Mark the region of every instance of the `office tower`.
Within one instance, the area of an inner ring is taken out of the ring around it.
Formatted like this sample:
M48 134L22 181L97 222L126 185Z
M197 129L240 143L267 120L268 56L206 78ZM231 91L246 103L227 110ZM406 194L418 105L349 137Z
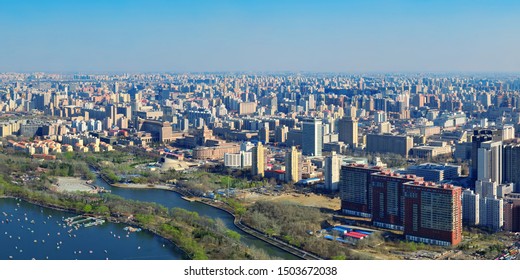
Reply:
M324 170L325 172L324 177L325 189L329 191L337 191L339 188L340 173L341 163L340 158L335 154L337 153L333 151L330 156L325 157L325 165Z
M265 149L261 142L258 142L256 146L252 149L252 175L254 176L258 175L262 177L264 176L265 166Z
M358 123L356 119L348 117L343 117L345 118L340 119L338 123L339 141L341 141L348 145L352 148L357 146L358 142Z
M444 246L456 245L462 241L462 215L461 188L446 184L440 185L430 182L409 182L404 184L405 207L404 232L406 240Z
M322 119L313 118L311 119L304 119L302 129L302 151L303 155L312 156L321 156L322 154L323 139L322 126Z
M269 142L269 125L268 123L264 123L259 130L259 141L260 141L264 144L270 143Z
M478 167L478 150L481 146L481 143L486 142L492 140L492 134L491 130L474 130L474 133L472 137L471 163L471 172L470 174L472 179L477 179Z
M283 125L281 126L276 128L275 133L275 142L280 143L285 143L287 139L287 135L289 130L287 126Z
M369 167L366 165L356 164L347 165L341 166L339 187L341 202L341 209L344 214L365 217L371 217L371 206L372 194L370 186L370 181L371 177L370 174L379 172L383 169L380 167Z
M503 181L509 183L514 183L514 192L520 192L520 145L518 144L505 145L503 151L503 168L504 174Z
M117 109L115 105L113 104L108 104L105 108L105 112L107 120L107 126L105 126L109 129L116 123ZM107 119L109 118L110 120Z
M464 225L473 226L479 225L479 221L480 213L479 207L480 195L468 189L467 189L462 192L462 219Z
M512 193L508 194L504 200L503 206L504 212L504 231L520 232L520 193Z
M372 153L391 153L400 155L403 157L407 158L410 152L413 147L413 138L410 136L388 135L371 134L367 134L367 144L366 148L367 152Z
M479 225L486 227L494 231L501 229L503 225L503 200L495 197L484 197L479 199Z
M292 146L290 150L286 152L285 159L285 168L286 170L285 175L285 181L294 183L298 182L301 178L300 157L299 153L296 148L295 146Z
M502 183L502 143L501 141L488 141L480 143L477 154L477 179L482 180L486 179L490 179L498 184Z
M387 170L371 174L370 185L372 196L372 221L375 226L392 229L400 230L404 230L404 189L403 184L408 182L423 181L423 178L412 175L402 175L396 174L388 170Z

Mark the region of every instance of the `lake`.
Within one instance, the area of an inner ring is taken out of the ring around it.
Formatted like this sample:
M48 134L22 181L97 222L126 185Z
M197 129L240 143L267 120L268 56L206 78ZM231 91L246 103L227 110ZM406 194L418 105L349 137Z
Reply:
M5 260L9 259L22 260L34 259L41 260L103 260L107 259L128 260L174 260L183 259L183 252L170 242L148 231L130 232L124 230L126 224L105 223L99 226L81 227L77 230L72 227L66 226L63 220L68 217L77 216L76 214L50 209L13 199L0 199L0 259Z

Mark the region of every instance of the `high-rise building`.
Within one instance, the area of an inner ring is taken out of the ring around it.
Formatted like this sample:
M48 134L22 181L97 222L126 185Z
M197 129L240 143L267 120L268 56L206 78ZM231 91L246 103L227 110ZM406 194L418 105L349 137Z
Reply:
M114 84L113 91L115 94L119 93L119 87L118 82L115 82Z
M355 119L357 116L357 107L353 106L347 106L349 107L345 108L345 116L349 119Z
M502 141L488 141L480 143L480 147L477 152L477 179L481 180L490 179L498 184L502 184L502 163Z
M269 143L269 124L265 122L259 130L259 141L263 142L265 144Z
M241 151L238 153L225 153L224 156L224 165L227 167L236 167L243 168L252 166L252 152Z
M520 144L511 144L504 146L503 152L503 168L504 174L503 181L507 183L514 183L514 192L520 192Z
M440 185L430 182L409 182L404 184L405 208L404 233L407 240L412 241L444 246L456 245L462 241L462 215L461 188L446 184Z
M117 107L113 104L108 104L105 108L106 115L107 119L110 118L109 126L106 127L109 129L110 129L110 127L116 123L117 109Z
M325 172L324 177L325 189L329 191L337 191L339 188L340 173L341 163L340 158L335 154L337 153L333 151L330 156L325 157L325 163L324 170Z
M287 126L283 125L278 127L277 127L275 131L275 142L280 143L285 143L287 139L287 135L289 130Z
M116 108L116 112L117 114L121 114L129 119L132 119L132 110L130 106L121 106Z
M480 195L477 193L475 193L471 190L467 189L462 192L462 216L463 224L470 226L474 226L479 225L479 220L480 214L479 205Z
M485 179L481 180L477 180L475 183L475 192L480 195L481 198L488 197L493 197L497 196L497 190L498 184L490 179Z
M482 180L477 180L475 183L475 192L480 194L481 198L486 197L491 197L504 198L508 194L513 192L513 183L498 184L490 179L486 179Z
M241 156L240 154L232 153L225 153L224 156L224 166L229 167L240 167L241 165Z
M486 142L492 140L492 131L490 130L474 130L474 133L471 139L472 139L471 161L471 172L470 174L472 179L477 179L478 167L478 150L481 146L481 143Z
M312 118L310 119L304 119L302 129L302 154L308 156L321 156L322 154L323 141L322 124L322 119Z
M399 230L404 230L404 189L403 184L407 182L423 181L423 178L412 175L402 175L396 174L388 170L371 174L371 178L372 204L372 221L375 226L380 227Z
M504 230L514 232L520 232L520 193L512 193L508 194L504 200L503 208L504 210Z
M264 176L265 168L265 149L261 142L258 142L256 146L252 149L252 169L251 171L253 176L254 176L258 175L262 177Z
M374 112L374 120L376 124L380 124L386 122L387 122L387 120L386 113L383 111L378 111Z
M298 182L301 178L301 174L302 174L300 166L300 155L295 146L292 146L290 150L286 152L285 159L285 168L286 170L285 181L294 183Z
M503 200L495 197L484 197L480 198L479 205L479 225L486 227L494 231L497 231L501 229L503 225Z
M341 165L339 189L341 201L341 209L344 214L365 217L371 217L371 207L372 193L370 185L371 174L382 171L382 167L370 167L367 165L359 164Z
M40 110L40 111L44 111L49 105L51 102L51 94L49 93L39 93L41 94L37 94L33 95L33 102L34 108Z
M358 123L356 119L349 116L348 116L339 120L338 124L339 140L347 144L352 148L352 147L356 147L358 143Z

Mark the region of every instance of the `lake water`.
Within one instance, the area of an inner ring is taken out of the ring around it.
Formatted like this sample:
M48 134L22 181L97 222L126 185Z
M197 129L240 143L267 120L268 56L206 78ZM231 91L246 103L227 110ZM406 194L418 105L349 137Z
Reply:
M125 198L139 201L154 202L169 208L173 208L176 207L199 213L199 215L222 220L225 225L230 229L235 231L241 235L241 241L248 246L253 246L261 249L271 256L283 259L300 259L295 256L272 245L243 232L234 225L233 220L233 216L226 212L202 203L186 201L177 193L168 190L152 189L133 189L112 187L103 180L98 177L95 184L111 191L111 193Z
M124 230L125 224L106 223L102 225L76 229L66 226L63 219L78 215L42 207L14 199L0 199L0 260L12 259L91 260L109 259L126 260L136 259L169 260L183 259L183 252L170 242L149 232L145 231L130 233ZM112 187L99 178L94 183L110 190L114 194L129 199L148 202L154 202L170 208L176 207L199 213L199 215L221 220L227 228L235 231L241 235L241 242L248 246L252 246L263 250L271 256L283 259L298 259L297 257L254 237L244 233L234 225L232 216L226 212L201 203L185 201L179 194L171 191L154 189L128 189Z
M129 260L172 260L183 259L183 253L172 243L149 232L145 231L130 233L124 230L125 224L106 223L102 225L76 229L65 225L64 218L75 216L75 214L59 211L38 206L14 199L0 199L0 259L5 260L10 259L21 260L33 259L43 260L47 259L54 260L102 260L106 259Z

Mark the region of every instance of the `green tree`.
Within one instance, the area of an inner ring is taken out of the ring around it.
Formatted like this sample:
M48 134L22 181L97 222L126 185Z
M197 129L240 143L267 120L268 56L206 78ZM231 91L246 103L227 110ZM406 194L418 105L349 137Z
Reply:
M227 236L236 240L240 240L240 234L232 230L226 230L226 234Z
M68 166L68 170L67 174L69 177L73 177L75 174L74 169L72 165L70 165Z
M87 204L83 207L83 211L87 213L93 212L92 211L93 209L92 205L88 204Z
M101 215L108 216L110 213L110 211L108 207L104 205L99 205L101 206L96 207L94 211L96 213Z

